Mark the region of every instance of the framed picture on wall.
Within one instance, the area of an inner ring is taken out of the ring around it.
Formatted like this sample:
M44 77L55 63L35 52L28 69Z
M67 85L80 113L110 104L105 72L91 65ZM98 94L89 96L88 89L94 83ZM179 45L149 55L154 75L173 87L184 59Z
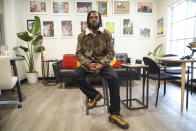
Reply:
M72 20L62 20L61 23L61 34L63 38L64 36L64 38L73 36L73 31L72 24Z
M150 38L151 37L150 32L151 34L150 26L144 25L139 28L139 33L141 38Z
M103 19L102 23L103 21L103 27L107 30L113 35L111 36L117 36L119 31L121 30L117 30L120 28L118 28L119 22L116 20L107 19Z
M122 27L121 30L123 36L132 36L134 32L134 28L133 21L129 18L123 18L121 23Z
M114 0L113 3L113 13L114 15L119 14L129 14L130 12L130 1L126 0Z
M115 22L113 21L106 21L105 23L105 27L110 33L115 34Z
M91 11L92 11L92 7L93 5L92 1L76 1L75 6L76 4L76 10L77 14L85 14Z
M52 13L56 15L65 15L69 14L69 4L68 0L53 0L52 3Z
M151 14L153 11L153 2L147 1L138 1L137 4L137 12L140 13Z
M97 1L96 5L97 9L97 13L98 11L101 15L102 16L108 16L108 1Z
M164 34L164 21L163 17L157 20L157 35L160 36Z
M46 14L47 12L46 5L47 7L46 0L29 0L29 5L30 13L37 14Z
M55 28L54 27L55 23L54 25L55 22L51 20L46 20L42 22L42 25L43 37L48 38L54 38L55 36Z
M87 21L80 21L80 28L82 33L85 33L85 31L87 28Z
M32 30L33 26L35 20L27 20L27 30Z

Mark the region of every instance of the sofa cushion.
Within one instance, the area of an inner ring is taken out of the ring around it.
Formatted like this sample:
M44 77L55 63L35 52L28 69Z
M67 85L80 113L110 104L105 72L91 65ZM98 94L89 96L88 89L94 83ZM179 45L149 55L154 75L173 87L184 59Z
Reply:
M60 76L62 77L66 77L67 78L72 77L72 75L74 71L73 69L61 69L59 73Z

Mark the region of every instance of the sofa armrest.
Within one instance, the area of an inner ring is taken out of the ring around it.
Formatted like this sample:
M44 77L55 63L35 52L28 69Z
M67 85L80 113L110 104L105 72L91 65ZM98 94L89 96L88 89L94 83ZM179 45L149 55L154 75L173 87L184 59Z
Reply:
M53 69L56 81L56 83L60 83L61 82L60 71L62 63L62 60L58 61L52 64L53 65Z

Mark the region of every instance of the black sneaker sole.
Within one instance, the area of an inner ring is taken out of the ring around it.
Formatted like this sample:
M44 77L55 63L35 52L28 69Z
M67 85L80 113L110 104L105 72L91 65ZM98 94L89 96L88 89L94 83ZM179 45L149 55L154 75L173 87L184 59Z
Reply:
M121 125L116 121L110 117L109 118L109 122L110 122L117 125L119 127L123 129L128 129L129 127L130 126L125 126Z

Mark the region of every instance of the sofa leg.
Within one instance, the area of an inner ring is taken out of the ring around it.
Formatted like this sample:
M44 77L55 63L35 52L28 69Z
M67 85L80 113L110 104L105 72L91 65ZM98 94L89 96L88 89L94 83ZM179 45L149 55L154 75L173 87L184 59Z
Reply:
M61 89L64 89L65 87L65 82L62 82L61 85Z

